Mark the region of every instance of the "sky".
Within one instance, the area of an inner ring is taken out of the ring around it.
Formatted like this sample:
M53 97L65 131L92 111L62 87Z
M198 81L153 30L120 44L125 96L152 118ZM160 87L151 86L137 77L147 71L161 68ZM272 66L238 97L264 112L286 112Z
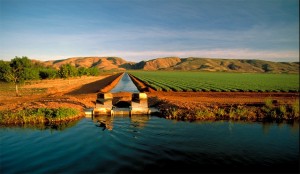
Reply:
M121 57L128 61L138 61L170 56L185 57L227 58L240 59L258 59L274 61L299 61L299 0L0 0L0 60L10 60L16 56L26 56L32 59L43 60L53 60L84 56L114 56Z

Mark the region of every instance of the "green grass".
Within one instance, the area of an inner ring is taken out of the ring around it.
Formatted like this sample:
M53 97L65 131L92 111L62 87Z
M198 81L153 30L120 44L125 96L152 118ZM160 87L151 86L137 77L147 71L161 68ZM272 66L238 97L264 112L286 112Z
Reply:
M235 73L213 72L190 72L168 71L130 71L129 73L141 80L154 89L160 91L205 91L228 92L244 91L255 92L299 92L299 74L280 74L246 73Z
M48 123L64 121L70 120L79 115L79 111L77 109L69 108L61 108L55 109L43 108L39 108L37 109L29 109L21 110L16 112L12 112L8 110L2 111L0 111L0 124L25 124L30 123L34 124L41 123Z

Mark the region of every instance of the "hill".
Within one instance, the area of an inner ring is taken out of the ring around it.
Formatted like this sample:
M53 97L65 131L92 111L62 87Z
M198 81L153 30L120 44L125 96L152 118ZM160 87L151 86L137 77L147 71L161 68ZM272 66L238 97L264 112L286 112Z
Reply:
M299 62L274 62L261 60L257 60L233 59L221 59L199 58L181 58L175 57L171 58L170 57L166 58L159 58L147 61L143 61L133 65L131 69L154 70L176 70L191 71L195 71L228 72L254 72L283 73L299 73Z
M96 67L102 70L125 70L125 68L122 68L121 65L126 64L128 64L129 63L125 60L121 58L115 57L72 57L74 58L70 58L61 60L47 61L42 63L46 66L50 66L55 68L59 68L61 65L66 64L70 64L77 67L84 67L88 68L92 67Z
M221 59L199 58L190 57L188 58L168 57L164 58L158 58L146 61L142 61L137 63L127 61L121 58L117 57L75 57L67 59L51 61L41 62L47 66L51 66L58 69L61 65L69 63L74 66L79 67L97 67L102 70L131 70L129 69L138 70L171 70L194 71L200 71L223 72L248 72L271 73L299 73L299 62L274 62L262 60L248 59Z

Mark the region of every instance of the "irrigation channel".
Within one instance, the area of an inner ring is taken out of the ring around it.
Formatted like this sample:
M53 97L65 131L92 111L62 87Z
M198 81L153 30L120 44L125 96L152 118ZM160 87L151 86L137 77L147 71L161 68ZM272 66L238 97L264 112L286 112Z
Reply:
M147 172L160 173L167 172L186 173L190 172L203 173L216 173L233 172L246 173L250 172L261 173L268 172L279 173L299 172L299 122L289 123L271 123L249 122L217 121L186 122L169 120L153 116L105 116L90 118L84 118L78 121L51 127L40 126L8 127L0 127L0 173L123 173L135 173ZM120 83L131 82L124 76ZM106 122L106 127L101 126L98 122Z
M124 73L123 77L122 77L117 85L110 91L111 93L120 92L126 91L127 92L139 92L139 91L127 73Z

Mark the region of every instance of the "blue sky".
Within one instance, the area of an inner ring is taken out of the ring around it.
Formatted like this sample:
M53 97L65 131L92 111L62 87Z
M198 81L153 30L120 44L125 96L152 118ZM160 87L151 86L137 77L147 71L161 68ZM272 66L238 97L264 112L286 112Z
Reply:
M299 0L294 0L0 0L0 59L9 60L17 56L27 56L32 59L47 60L61 59L80 56L118 56L130 61L138 61L170 56L187 57L231 58L254 59L261 59L275 61L299 61Z

